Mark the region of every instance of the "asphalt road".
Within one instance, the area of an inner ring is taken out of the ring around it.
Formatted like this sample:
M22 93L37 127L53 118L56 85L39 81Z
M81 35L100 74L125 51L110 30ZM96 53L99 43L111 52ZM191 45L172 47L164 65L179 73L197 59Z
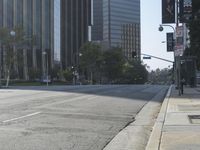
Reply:
M136 115L144 106L150 100L161 91L167 89L167 86L133 85L108 85L100 86L71 86L37 87L17 87L9 89L0 89L0 150L100 150L121 130L128 124L133 121ZM164 95L159 98L161 102Z

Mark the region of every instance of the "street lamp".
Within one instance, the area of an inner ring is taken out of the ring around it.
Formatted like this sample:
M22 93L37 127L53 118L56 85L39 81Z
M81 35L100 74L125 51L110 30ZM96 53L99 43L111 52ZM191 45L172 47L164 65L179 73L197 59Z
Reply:
M0 89L1 87L1 67L2 69L1 65L2 67L1 60L1 41L0 44Z
M7 88L9 83L10 77L10 69L7 69L8 76L7 74L7 77L6 86ZM15 38L16 34L17 33L13 30L10 31L10 36L13 38ZM12 40L9 44L11 44L12 44L12 45L14 48L14 41L13 39L13 43L10 43L12 42ZM15 56L14 55L14 57L15 57Z
M177 87L179 90L179 96L180 94L180 75L181 77L180 72L180 56L177 60L175 54L175 47L174 50L174 62L175 64L174 65L175 69L174 76L176 80L175 79L177 86ZM173 28L174 34L174 40L176 43L176 31L174 27L174 26L166 24L163 24L159 26L158 30L161 32L165 29L162 27L166 26L171 28L172 30Z
M42 54L44 55L44 59L46 55L46 85L48 86L49 79L48 78L48 56L47 52L44 51Z
M10 34L13 38L14 36L15 38L16 32L12 30L11 32L10 30Z
M164 26L171 27L173 30L175 34L175 29L172 25L164 24L163 24L159 26L158 30L161 32L164 30Z

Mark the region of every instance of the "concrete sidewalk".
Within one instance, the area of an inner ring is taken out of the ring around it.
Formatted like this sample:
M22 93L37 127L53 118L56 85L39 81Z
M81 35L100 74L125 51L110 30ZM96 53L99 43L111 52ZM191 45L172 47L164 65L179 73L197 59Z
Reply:
M200 150L200 87L194 88L185 87L184 90L184 95L180 96L178 94L178 90L177 90L172 86L168 92L168 93L164 101L157 119L150 137L146 150Z

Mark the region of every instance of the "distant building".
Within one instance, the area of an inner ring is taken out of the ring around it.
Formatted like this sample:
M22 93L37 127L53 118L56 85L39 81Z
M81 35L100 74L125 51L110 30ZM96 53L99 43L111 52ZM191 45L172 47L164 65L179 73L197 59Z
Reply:
M79 63L79 55L81 46L88 41L90 41L91 37L91 26L92 20L91 16L92 0L61 0L61 51L61 58L62 68L64 69L68 67L75 66Z
M6 27L12 30L17 26L22 27L25 33L26 37L30 39L34 37L35 41L33 45L30 40L28 45L21 50L21 53L23 53L23 66L16 66L14 71L17 71L19 75L18 76L23 78L28 79L31 72L33 70L40 72L40 75L45 74L46 72L47 61L49 64L49 68L52 69L56 60L57 63L60 59L59 55L60 51L60 21L59 22L60 14L60 0L0 0L0 28ZM5 64L4 57L6 54L6 50L1 50L2 63L4 64L2 69L3 69L5 73ZM19 74L22 72L24 74ZM20 53L20 50L17 51ZM16 62L15 66L18 63Z
M124 55L128 58L126 59L131 59L132 57L132 52L136 52L137 56L140 56L140 48L141 50L140 45L140 24L123 24L121 27L121 48L123 49ZM138 58L139 60L139 57Z
M141 49L141 47L140 42L141 44L140 37L141 39L140 30L140 0L94 0L94 24L92 32L92 40L97 41L103 41L104 45L109 48L112 47L121 47L124 51L126 57L129 58L131 57L131 52L135 51L139 57ZM100 6L102 6L102 10L101 8Z

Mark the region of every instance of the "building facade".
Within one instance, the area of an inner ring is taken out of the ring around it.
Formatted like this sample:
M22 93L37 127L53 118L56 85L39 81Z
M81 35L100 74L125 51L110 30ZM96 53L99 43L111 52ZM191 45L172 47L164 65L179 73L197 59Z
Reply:
M23 46L23 48L17 49L17 53L22 53L23 57L23 65L15 65L15 71L18 72L20 77L22 76L26 79L29 79L29 76L33 70L38 72L41 76L47 73L47 62L50 69L52 69L54 65L55 61L59 61L60 41L60 34L59 29L60 23L57 19L56 21L55 18L60 18L59 8L60 6L60 0L0 0L0 28L8 28L9 30L13 30L17 27L21 27L23 29L25 36L27 40L26 46ZM5 64L4 57L6 55L6 51L2 47L1 56L2 64ZM2 71L5 72L6 65L3 65ZM23 72L23 74L19 74Z
M102 6L102 11L100 8L96 9L94 9L94 26L92 34L94 40L103 40L103 44L108 48L113 47L121 47L124 51L126 58L130 58L132 52L135 51L139 57L140 53L140 4L140 0L94 0L94 8L101 6ZM102 39L100 34L99 34L100 36L96 36L96 35L101 29L102 31ZM102 20L102 24L98 22Z
M92 41L103 41L103 0L94 0L93 5L93 19L92 34Z
M79 61L79 55L81 46L90 39L90 35L92 19L91 9L92 7L92 0L61 0L61 51L61 58L62 68L65 69L68 67L74 66L78 65Z
M135 24L131 23L133 24L123 24L121 27L121 48L123 49L124 55L125 55L127 59L132 59L132 52L136 52L137 58L140 58L137 56L140 56L140 48L141 50L140 45L140 24Z

